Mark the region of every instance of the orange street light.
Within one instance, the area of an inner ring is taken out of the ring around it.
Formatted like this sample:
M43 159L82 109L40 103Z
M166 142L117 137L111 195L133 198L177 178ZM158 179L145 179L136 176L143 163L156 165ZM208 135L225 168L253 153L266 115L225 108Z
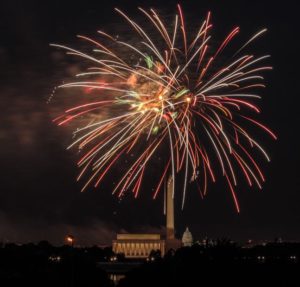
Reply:
M73 248L74 242L74 236L70 235L67 235L66 238L67 243L71 245Z

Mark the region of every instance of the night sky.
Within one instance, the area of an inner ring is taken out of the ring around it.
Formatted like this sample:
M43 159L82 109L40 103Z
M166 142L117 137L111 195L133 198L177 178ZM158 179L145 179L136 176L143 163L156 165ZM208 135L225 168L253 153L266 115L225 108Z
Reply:
M65 44L74 47L80 46L76 34L83 34L97 37L96 31L100 29L115 33L124 31L125 26L113 9L119 7L133 16L142 17L136 7L153 8L165 15L173 15L178 1L51 1L1 1L0 8L0 93L1 97L0 154L1 161L0 186L0 241L28 242L45 239L61 245L65 234L72 233L81 244L108 244L117 232L159 232L164 230L163 196L153 201L150 187L151 179L149 175L138 199L127 196L121 202L111 194L110 180L99 190L92 189L80 194L82 184L75 181L78 171L76 165L77 155L75 151L65 149L72 139L69 130L53 125L52 120L57 108L47 102L54 86L80 69L80 65L53 48L48 43ZM262 93L260 120L272 128L279 138L276 142L258 132L257 137L272 157L271 163L261 164L267 179L262 191L251 189L242 183L238 189L241 208L241 214L236 213L231 196L224 182L209 185L208 195L203 201L195 189L190 186L185 209L181 211L178 200L176 212L176 230L179 237L188 225L195 238L210 237L229 237L236 240L255 239L273 240L276 236L289 240L300 240L300 182L299 177L300 151L299 128L299 9L295 1L181 1L187 20L198 25L210 9L216 38L221 40L234 26L240 25L242 38L246 40L257 31L265 27L270 31L252 45L250 50L258 55L269 54L273 57L268 61L275 69L265 75L267 87Z

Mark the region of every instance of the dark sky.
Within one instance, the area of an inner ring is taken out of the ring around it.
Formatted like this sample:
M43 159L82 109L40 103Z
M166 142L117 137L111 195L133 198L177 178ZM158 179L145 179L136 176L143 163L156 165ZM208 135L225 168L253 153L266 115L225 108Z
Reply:
M57 127L51 122L53 109L47 102L54 86L60 83L62 79L77 71L79 65L63 57L48 44L54 42L73 46L79 44L75 34L96 35L96 31L101 29L116 33L124 28L113 9L119 6L133 16L138 15L137 6L148 8L153 7L167 15L175 13L177 1L46 1L1 1L0 8L0 93L1 97L0 154L1 161L0 180L0 240L24 242L46 239L61 245L65 234L73 233L81 244L95 244L108 243L120 231L139 232L162 231L165 219L162 212L163 201L161 196L153 202L147 183L137 201L128 196L121 202L112 196L109 183L102 190L80 193L81 184L74 181L78 171L76 165L76 152L64 150L71 140L69 131ZM271 163L261 165L265 171L267 180L262 191L249 189L246 185L241 185L238 191L242 213L236 214L229 191L223 182L209 186L208 196L202 201L196 191L190 188L185 210L181 211L178 204L176 215L176 224L178 236L188 225L196 238L209 237L228 237L238 240L253 239L273 239L280 236L290 240L300 240L300 182L299 177L300 151L299 128L299 10L296 1L181 1L186 16L199 25L208 11L212 11L212 21L217 35L223 36L236 25L240 25L242 36L245 40L261 28L267 27L269 31L252 46L252 51L257 48L257 54L271 54L270 63L275 69L266 76L267 87L263 92L261 120L273 129L280 139L275 143L266 137L259 138L272 158Z

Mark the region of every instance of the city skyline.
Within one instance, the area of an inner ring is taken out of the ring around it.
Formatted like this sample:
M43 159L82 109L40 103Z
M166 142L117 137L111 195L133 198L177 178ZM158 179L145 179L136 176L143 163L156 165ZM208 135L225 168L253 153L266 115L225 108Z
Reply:
M2 158L0 206L0 240L27 242L45 239L55 243L63 242L64 234L72 234L84 244L110 243L117 232L164 233L163 194L153 201L150 184L151 179L147 180L142 188L143 196L136 198L125 196L122 200L112 196L110 182L115 180L114 176L110 177L98 191L91 189L84 193L80 193L82 185L77 182L76 153L64 150L72 138L52 123L52 116L58 107L48 102L53 88L62 77L76 73L80 68L77 62L70 60L54 49L48 43L75 43L77 33L95 35L96 31L105 28L113 32L118 19L112 8L116 6L134 14L138 5L146 8L153 7L168 15L174 12L177 2L131 1L130 6L117 1L102 4L90 2L82 7L72 6L54 1L45 5L35 2L21 3L15 8L13 3L2 3L2 10L8 12L3 17L4 42L0 46L0 63L5 69L1 81L1 98L6 107L3 111L4 121L1 133L2 142L0 154ZM299 148L300 144L297 134L297 125L299 121L297 114L297 64L297 42L293 43L293 29L296 25L296 7L291 0L284 6L278 3L270 5L267 1L252 3L248 6L230 1L226 4L215 1L205 1L200 4L181 1L186 15L200 20L210 9L217 35L224 35L236 25L240 26L245 38L265 26L269 32L250 49L260 55L266 53L271 55L270 63L275 69L266 76L267 87L263 92L261 120L271 126L280 139L276 143L259 133L255 135L264 141L264 146L272 156L271 164L261 164L266 173L266 180L262 191L249 188L242 183L238 189L241 209L240 215L235 212L231 197L222 181L210 186L207 197L202 200L193 185L188 186L189 194L182 212L180 199L175 198L176 232L181 236L187 225L196 238L210 237L215 238L228 237L234 240L261 239L271 240L278 237L289 240L300 240L300 230L298 224L300 217L298 206L300 198L297 170L300 160ZM57 74L58 67L62 71Z

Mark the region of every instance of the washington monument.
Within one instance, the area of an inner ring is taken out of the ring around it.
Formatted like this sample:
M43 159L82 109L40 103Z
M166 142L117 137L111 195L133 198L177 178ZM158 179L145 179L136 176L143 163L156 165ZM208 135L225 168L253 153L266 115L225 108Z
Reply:
M174 181L172 176L170 175L167 182L166 199L166 250L168 250L172 248L176 250L181 245L181 241L176 239L175 236L175 230L174 209L174 204L173 189Z

